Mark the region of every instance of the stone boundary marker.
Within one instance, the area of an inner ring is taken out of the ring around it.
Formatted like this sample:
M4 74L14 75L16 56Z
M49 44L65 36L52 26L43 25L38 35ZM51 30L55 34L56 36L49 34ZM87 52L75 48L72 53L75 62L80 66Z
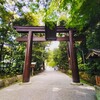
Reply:
M18 75L10 78L3 79L0 79L0 88L2 88L10 85L16 82L18 82L22 81L22 75Z

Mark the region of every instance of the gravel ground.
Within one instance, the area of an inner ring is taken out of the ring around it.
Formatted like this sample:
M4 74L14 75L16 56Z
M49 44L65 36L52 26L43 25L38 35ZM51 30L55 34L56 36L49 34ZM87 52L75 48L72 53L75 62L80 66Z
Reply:
M96 100L95 97L95 91L94 87L93 87L86 85L76 86L78 85L72 85L70 84L72 80L69 76L65 75L65 74L58 71L55 71L51 68L47 68L47 70L46 71L39 74L35 76L31 77L31 79L29 83L25 83L25 84L18 83L14 85L12 85L6 88L0 90L0 100Z

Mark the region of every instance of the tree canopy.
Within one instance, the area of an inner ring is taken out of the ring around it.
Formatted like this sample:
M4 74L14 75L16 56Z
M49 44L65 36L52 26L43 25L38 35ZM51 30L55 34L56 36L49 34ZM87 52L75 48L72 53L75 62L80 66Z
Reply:
M62 25L66 27L67 28L76 28L77 30L77 35L82 34L84 34L86 37L86 45L77 46L83 53L85 56L87 52L88 54L88 50L96 48L96 49L100 49L100 4L100 0L55 0L0 0L0 65L3 66L4 66L4 62L8 60L10 63L11 68L18 66L23 66L24 60L25 47L25 43L20 43L20 44L15 40L18 36L22 36L16 32L13 28L14 25L29 26L40 26L45 25L45 22L49 22L52 21L57 23L57 25ZM47 43L34 43L34 45L38 49L34 50L34 53L38 54L41 53L40 55L46 51L42 49L45 48L45 47ZM35 60L34 58L33 61L34 61L41 58L41 61L43 61L42 58L37 56ZM62 47L63 49L65 45L63 43L60 46L60 50ZM63 54L59 51L61 55L66 55L66 52ZM57 60L57 59L58 58L54 59ZM65 66L67 65L66 63Z

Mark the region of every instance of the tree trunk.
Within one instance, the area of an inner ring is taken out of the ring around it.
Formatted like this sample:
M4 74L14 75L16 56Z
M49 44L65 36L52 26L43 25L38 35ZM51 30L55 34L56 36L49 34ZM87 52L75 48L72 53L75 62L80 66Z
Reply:
M4 43L1 43L0 46L0 61L2 61L2 54Z

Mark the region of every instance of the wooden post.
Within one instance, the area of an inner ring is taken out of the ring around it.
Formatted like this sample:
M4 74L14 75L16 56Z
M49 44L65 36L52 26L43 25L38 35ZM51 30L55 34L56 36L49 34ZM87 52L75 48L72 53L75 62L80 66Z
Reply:
M23 72L23 82L29 82L30 78L30 71L31 61L32 49L32 45L33 33L30 31L29 30L28 37L27 46L25 56L25 62Z
M68 41L67 51L68 59L69 68L71 69L71 65L70 56L70 45Z
M77 61L76 51L74 46L73 33L71 29L69 32L69 40L70 44L69 42L70 52L70 60L72 71L73 82L78 83L80 82L79 76L79 72L78 68Z
M43 60L43 70L45 70L45 62Z

